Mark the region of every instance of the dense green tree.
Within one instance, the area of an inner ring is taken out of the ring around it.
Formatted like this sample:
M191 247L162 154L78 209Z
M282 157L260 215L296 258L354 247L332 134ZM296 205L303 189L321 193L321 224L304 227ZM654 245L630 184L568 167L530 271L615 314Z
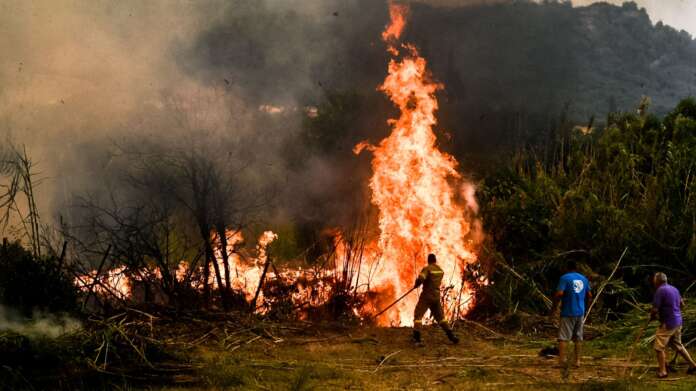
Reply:
M548 292L553 291L554 277L560 271L560 254L584 254L580 257L588 273L606 276L610 273L616 261L625 248L629 249L619 274L629 286L645 288L645 277L657 270L667 271L676 283L686 290L696 273L696 100L687 98L662 120L646 113L647 100L635 113L610 114L605 128L588 132L576 131L569 132L556 141L564 152L543 160L530 150L520 153L511 165L486 178L479 193L486 230L492 235L495 250L502 260L520 269ZM555 271L551 275L539 273L550 266Z

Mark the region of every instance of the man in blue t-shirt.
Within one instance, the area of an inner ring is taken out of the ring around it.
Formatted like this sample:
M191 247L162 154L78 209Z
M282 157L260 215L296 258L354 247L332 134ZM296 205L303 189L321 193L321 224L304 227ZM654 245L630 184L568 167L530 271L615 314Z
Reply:
M586 277L577 272L577 264L573 261L568 261L565 274L561 276L554 298L552 312L554 314L559 302L561 302L561 307L559 333L559 359L561 366L565 365L566 350L568 341L573 340L575 347L575 355L574 366L578 367L580 362L581 342L583 339L583 328L585 312L585 300L591 298L590 285Z

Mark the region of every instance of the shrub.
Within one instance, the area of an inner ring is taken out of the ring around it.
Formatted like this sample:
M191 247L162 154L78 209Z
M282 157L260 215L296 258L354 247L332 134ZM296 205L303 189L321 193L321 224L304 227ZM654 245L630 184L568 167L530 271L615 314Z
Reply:
M19 311L25 316L29 316L36 311L61 312L72 312L76 307L77 295L76 288L70 278L59 269L59 261L54 258L37 259L17 242L12 243L4 243L0 248L0 303L8 306Z

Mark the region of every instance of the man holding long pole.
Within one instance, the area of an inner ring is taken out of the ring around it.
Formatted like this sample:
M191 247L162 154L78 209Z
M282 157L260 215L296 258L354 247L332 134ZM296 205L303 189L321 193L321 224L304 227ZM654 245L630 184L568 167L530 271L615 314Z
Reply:
M420 296L414 312L414 328L413 337L415 342L420 343L421 339L422 318L428 309L436 321L445 332L450 341L456 344L460 341L454 334L450 328L444 314L441 303L440 290L440 286L445 272L437 265L436 255L432 254L428 254L428 265L422 269L415 283L414 289L423 285L423 290Z

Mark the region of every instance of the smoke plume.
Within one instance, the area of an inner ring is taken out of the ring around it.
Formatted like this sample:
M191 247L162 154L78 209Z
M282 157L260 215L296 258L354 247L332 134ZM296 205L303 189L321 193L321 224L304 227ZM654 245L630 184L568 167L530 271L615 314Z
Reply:
M35 313L30 320L21 317L12 311L0 305L0 332L4 331L8 331L32 337L46 337L55 338L65 334L76 332L82 328L81 323L77 320L67 316L61 316L49 314Z
M118 151L124 145L158 145L180 150L192 145L218 153L243 151L248 155L244 186L275 189L278 193L277 218L344 220L354 214L355 199L364 199L368 160L351 155L352 146L361 139L377 142L386 135L392 107L375 89L384 77L387 60L379 36L388 19L386 2L367 0L247 0L197 2L181 1L66 1L59 5L49 0L15 1L0 3L0 131L17 143L25 143L43 179L38 199L45 223L69 214L75 194L98 193L114 187L128 162ZM631 109L643 94L652 97L655 111L662 112L696 89L696 47L692 39L667 26L657 25L639 7L600 4L574 9L569 3L481 0L414 0L406 38L421 48L436 78L446 85L441 97L441 143L467 165L466 154L488 151L528 133L533 135L552 128L561 114L570 121L585 123L593 115L602 116L611 109ZM337 111L320 134L307 134L306 129L317 109ZM675 17L675 7L660 4L660 11ZM642 1L657 16L656 4Z

